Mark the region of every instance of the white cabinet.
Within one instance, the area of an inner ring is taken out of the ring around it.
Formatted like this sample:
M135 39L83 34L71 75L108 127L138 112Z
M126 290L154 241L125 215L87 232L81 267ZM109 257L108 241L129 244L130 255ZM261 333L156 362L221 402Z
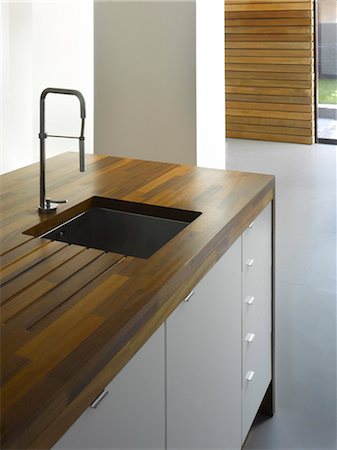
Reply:
M101 402L96 409L88 408L75 423L55 445L54 449L154 449L159 450L165 448L165 369L164 326L163 324L135 355L105 389L110 392Z
M190 297L179 305L166 321L144 345L106 388L110 392L96 409L88 408L77 421L55 445L55 449L194 449L240 449L246 437L272 378L272 229L271 207L270 203L258 216L254 222L226 252L198 284Z
M272 290L272 246L271 205L269 204L258 216L242 235L242 302L242 378L243 382L242 389L242 442L244 442L271 380L272 324L271 320Z
M238 239L194 289L194 294L188 302L182 302L166 321L167 370L167 449L226 449L241 449L241 275L241 239Z

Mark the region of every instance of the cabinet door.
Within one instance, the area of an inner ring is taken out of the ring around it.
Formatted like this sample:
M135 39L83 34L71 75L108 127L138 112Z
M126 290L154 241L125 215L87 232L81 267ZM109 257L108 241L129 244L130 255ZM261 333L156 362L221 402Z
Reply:
M54 449L165 449L165 365L164 356L165 352L164 331L163 324L135 355L106 388L109 393L96 409L88 408L77 421L55 445Z
M241 445L241 241L239 238L196 287L193 295L188 302L182 302L166 321L167 367L167 449L239 449Z

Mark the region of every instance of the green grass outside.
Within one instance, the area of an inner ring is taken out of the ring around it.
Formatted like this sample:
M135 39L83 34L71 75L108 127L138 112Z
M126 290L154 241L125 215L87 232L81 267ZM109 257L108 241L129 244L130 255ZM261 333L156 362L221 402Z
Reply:
M318 89L319 103L322 104L337 104L337 79L319 79L318 85Z

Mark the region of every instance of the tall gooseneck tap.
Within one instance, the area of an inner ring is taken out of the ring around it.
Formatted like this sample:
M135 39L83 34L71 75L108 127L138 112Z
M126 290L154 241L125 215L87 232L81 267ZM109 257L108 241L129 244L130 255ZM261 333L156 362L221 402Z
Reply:
M79 91L71 89L53 88L47 88L41 93L40 102L40 131L39 135L40 143L40 200L39 209L40 213L48 213L55 212L59 203L67 203L67 200L62 200L58 201L54 200L46 199L45 166L45 141L47 137L79 139L79 165L81 173L85 171L84 134L85 120L86 114L85 101L83 95ZM71 95L75 96L79 99L80 105L81 126L80 137L45 134L45 99L48 93Z

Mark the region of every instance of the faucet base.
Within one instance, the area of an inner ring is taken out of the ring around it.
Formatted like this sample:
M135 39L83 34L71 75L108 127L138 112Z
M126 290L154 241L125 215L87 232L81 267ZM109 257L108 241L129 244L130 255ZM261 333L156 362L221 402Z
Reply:
M48 214L56 212L57 208L58 207L60 203L65 203L69 202L67 200L57 201L53 201L47 198L43 206L39 205L38 209L39 213Z
M58 205L59 204L54 203L50 203L47 207L47 204L43 207L40 205L38 208L39 213L43 213L48 214L56 212Z

